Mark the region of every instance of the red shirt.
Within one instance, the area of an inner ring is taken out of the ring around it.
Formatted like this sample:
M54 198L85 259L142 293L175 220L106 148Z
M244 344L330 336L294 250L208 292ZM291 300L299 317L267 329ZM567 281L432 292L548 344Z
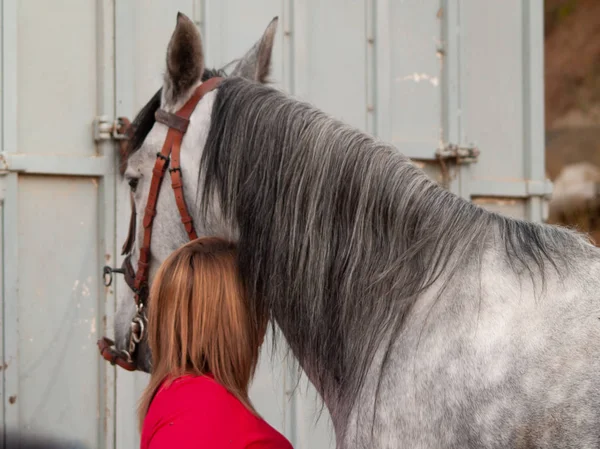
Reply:
M148 413L144 420L141 438L141 449L206 449L219 448L242 449L293 449L290 443L264 420L254 415L236 398L210 376L184 376L175 380L167 387L161 387L151 403Z

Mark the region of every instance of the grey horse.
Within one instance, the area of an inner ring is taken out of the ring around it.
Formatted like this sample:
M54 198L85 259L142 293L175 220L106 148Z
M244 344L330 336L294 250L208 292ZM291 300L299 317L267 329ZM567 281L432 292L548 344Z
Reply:
M218 88L205 96L196 108L182 144L181 163L185 198L199 235L216 235L236 240L239 246L239 261L256 317L268 315L322 398L332 418L338 448L600 448L600 252L585 237L567 229L513 219L489 212L443 189L393 147L267 85L277 22L275 18L255 45L240 59ZM196 26L181 13L167 49L164 85L136 117L123 180L131 186L136 210L144 211L155 157L165 138L168 127L153 120L156 109L178 110L201 82L223 72L205 69L201 38ZM162 260L187 240L169 183L163 183L155 216L150 267L150 282ZM121 294L115 326L117 347L126 348L130 320L135 311L129 290ZM151 370L151 357L143 342L134 361L141 370ZM139 221L132 262L138 257L143 230Z

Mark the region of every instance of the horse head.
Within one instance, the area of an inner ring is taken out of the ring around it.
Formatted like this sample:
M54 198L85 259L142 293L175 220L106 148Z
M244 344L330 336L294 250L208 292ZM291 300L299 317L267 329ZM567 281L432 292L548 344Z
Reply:
M211 121L215 90L206 92L192 110L186 128L181 134L178 182L182 184L182 194L192 223L182 224L178 201L173 193L174 178L172 158L164 157L164 182L158 183L154 211L147 213L157 159L169 136L171 122L156 120L155 115L158 110L171 117L191 99L201 85L218 76L225 76L224 70L206 69L201 35L195 24L183 14L178 13L176 26L167 48L165 73L162 87L138 114L131 127L130 144L125 156L123 186L131 191L132 215L128 239L123 248L123 253L128 256L123 271L130 287L120 291L115 322L115 347L110 356L108 351L104 357L115 361L119 357L123 366L148 372L151 368L151 355L146 343L144 334L145 312L137 305L139 293L134 292L136 269L139 276L141 252L146 238L149 244L146 273L140 289L145 289L144 297L162 260L190 239L190 225L197 236L214 235L235 239L237 231L234 225L226 220L216 207L201 216L202 193L199 189L199 168ZM241 59L237 60L231 75L245 78L258 83L265 83L270 73L272 51L277 21L276 17L270 23L262 36ZM136 338L132 347L132 330ZM152 228L148 237L148 224Z

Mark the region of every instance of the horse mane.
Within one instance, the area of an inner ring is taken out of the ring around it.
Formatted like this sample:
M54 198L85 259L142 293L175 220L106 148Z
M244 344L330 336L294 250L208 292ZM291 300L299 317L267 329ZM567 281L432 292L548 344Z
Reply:
M567 249L586 245L569 230L512 219L494 214L441 188L393 147L335 120L312 106L292 98L272 88L239 78L228 78L219 86L212 112L210 130L200 166L199 191L203 193L203 216L207 216L216 201L230 223L238 229L240 266L256 313L273 316L297 359L316 369L316 386L322 395L337 392L348 414L358 397L375 352L387 336L398 334L409 311L421 293L439 280L446 283L460 270L472 270L486 248L499 244L514 272L527 271L543 280L547 265L555 266Z

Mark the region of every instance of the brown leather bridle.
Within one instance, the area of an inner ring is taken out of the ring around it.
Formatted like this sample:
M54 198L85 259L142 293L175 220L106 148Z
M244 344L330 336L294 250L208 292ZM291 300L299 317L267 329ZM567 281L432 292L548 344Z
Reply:
M201 84L184 106L175 113L171 113L159 108L155 114L156 121L169 127L162 150L158 153L152 173L150 188L143 219L144 234L136 272L131 263L132 250L136 231L136 210L132 199L132 213L130 219L128 236L122 248L122 255L127 254L120 269L105 266L103 272L105 285L109 286L112 281L112 273L122 273L125 281L134 294L136 312L130 324L129 346L126 350L118 350L113 341L105 337L99 340L97 344L101 355L104 359L129 371L136 371L134 356L137 346L144 338L147 324L146 309L149 290L148 280L153 219L156 214L157 199L164 176L169 166L172 187L181 219L190 240L197 239L192 218L189 213L184 199L180 160L181 143L189 125L189 120L196 106L205 95L216 88L222 82L222 77L214 77Z

